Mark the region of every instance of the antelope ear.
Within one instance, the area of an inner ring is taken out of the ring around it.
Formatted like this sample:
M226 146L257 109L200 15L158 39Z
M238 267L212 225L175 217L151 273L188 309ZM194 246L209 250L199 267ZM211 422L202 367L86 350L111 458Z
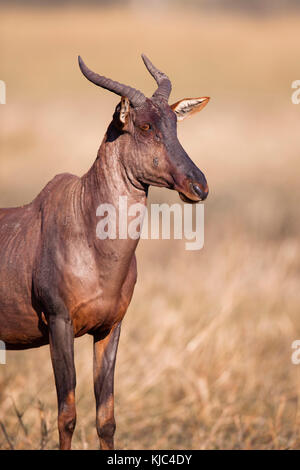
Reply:
M130 102L128 98L123 96L122 95L120 106L119 118L121 125L125 125L127 120L127 117L129 113L130 106Z
M200 97L198 98L186 98L177 102L172 105L171 104L171 109L176 113L178 122L179 121L183 120L186 118L193 115L193 114L198 112L205 107L208 102L211 99L208 97Z
M116 108L113 118L115 125L119 128L125 129L124 128L128 122L128 118L130 107L130 102L128 98L123 96L122 95L121 101Z

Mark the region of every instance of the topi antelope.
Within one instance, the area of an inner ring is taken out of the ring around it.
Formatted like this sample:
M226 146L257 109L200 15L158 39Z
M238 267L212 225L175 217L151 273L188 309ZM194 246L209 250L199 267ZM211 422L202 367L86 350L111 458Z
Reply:
M183 201L190 203L202 201L209 195L205 177L185 152L177 139L177 122L201 110L208 103L209 97L183 99L170 106L168 100L171 90L171 83L168 77L154 66L146 56L141 55L146 67L159 86L150 99L140 91L99 75L90 70L79 56L79 65L82 73L91 82L120 96L120 100L91 169L82 178L66 173L54 177L31 203L22 207L0 209L0 340L4 341L7 349L20 350L49 344L55 379L58 403L58 425L60 449L70 449L76 420L75 393L74 339L87 333L93 336L93 369L96 406L96 424L101 449L112 449L115 429L114 408L114 370L121 323L130 302L137 276L135 252L138 239L99 239L96 235L96 209L102 202L117 205L119 195L127 195L129 203L146 204L149 184L176 190Z

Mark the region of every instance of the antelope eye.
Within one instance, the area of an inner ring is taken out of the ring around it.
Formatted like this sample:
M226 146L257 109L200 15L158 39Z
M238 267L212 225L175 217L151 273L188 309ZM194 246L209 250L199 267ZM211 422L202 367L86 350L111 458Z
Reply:
M146 131L147 131L151 129L151 125L147 123L146 123L140 126L140 128L141 130Z

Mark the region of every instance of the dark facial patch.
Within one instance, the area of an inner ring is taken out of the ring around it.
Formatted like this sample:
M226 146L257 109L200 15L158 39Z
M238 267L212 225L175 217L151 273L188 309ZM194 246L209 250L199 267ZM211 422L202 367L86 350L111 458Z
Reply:
M156 157L153 158L153 163L154 167L158 167L159 161L160 160Z

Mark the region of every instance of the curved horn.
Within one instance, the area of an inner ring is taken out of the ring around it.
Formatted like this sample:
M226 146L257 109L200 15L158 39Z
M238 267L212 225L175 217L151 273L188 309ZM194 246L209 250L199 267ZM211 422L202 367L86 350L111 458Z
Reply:
M167 101L170 95L172 87L170 79L162 72L155 67L147 57L143 54L142 53L142 58L145 65L147 69L156 81L158 85L158 87L153 96L154 97L160 96L161 97Z
M100 75L94 72L87 67L80 56L78 56L78 61L80 69L84 76L90 81L96 85L115 93L120 96L126 96L134 107L140 106L146 99L145 95L140 91L125 85L113 80Z

